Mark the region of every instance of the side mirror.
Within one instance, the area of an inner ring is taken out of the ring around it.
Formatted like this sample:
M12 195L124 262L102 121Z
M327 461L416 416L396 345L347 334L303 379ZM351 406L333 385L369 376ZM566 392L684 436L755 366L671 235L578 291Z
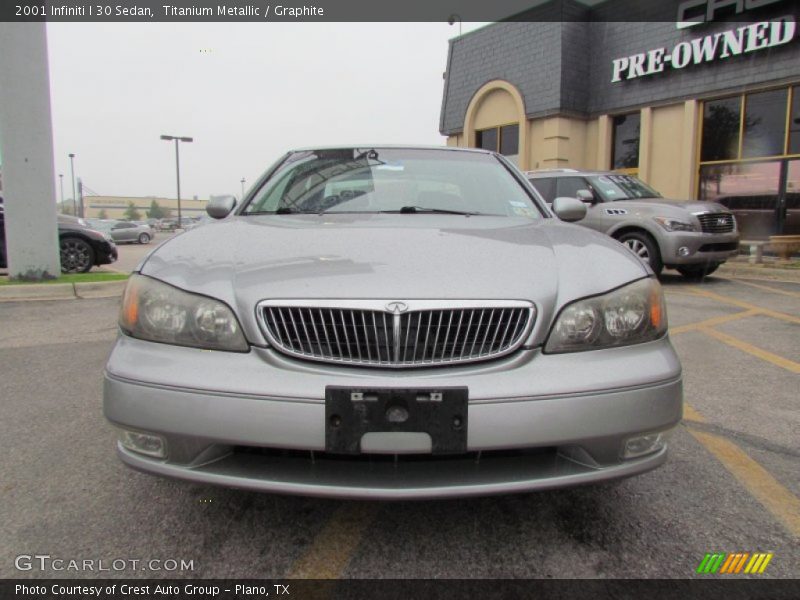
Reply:
M564 197L558 197L553 202L552 209L558 218L566 222L573 222L581 220L586 216L587 212L586 204L576 198Z
M581 189L576 192L577 199L584 203L593 204L595 203L595 199L594 195L590 190L586 189Z
M215 219L222 219L228 216L232 211L236 205L236 198L232 196L224 196L215 198L209 201L206 206L206 211L209 216Z

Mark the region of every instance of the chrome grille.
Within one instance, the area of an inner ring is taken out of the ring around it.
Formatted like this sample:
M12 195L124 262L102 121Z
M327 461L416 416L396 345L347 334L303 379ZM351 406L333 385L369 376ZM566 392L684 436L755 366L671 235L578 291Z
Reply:
M730 213L703 213L694 215L699 219L701 225L702 231L706 233L726 233L734 231L734 216Z
M534 322L535 310L530 303L516 301L484 304L468 301L469 306L450 307L434 301L417 301L419 308L413 306L404 313L366 305L384 306L383 302L352 302L350 306L311 305L306 301L267 301L259 304L258 310L260 323L270 343L279 350L290 355L326 362L396 368L426 366L485 360L513 352L523 343Z

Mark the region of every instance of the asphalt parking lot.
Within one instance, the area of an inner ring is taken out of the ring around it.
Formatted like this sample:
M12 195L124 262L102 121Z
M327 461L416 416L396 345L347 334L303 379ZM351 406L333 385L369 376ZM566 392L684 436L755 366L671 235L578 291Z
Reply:
M154 236L149 244L118 244L118 250L119 256L117 261L109 265L105 265L101 267L95 267L93 270L129 272L133 271L142 259L150 252L163 243L173 238L177 234L173 232L160 231L154 232Z
M706 552L772 552L774 556L762 577L795 578L800 572L800 418L798 384L800 364L800 283L709 278L703 284L687 284L677 277L664 276L672 338L681 357L685 376L686 419L673 434L671 456L664 468L617 484L530 494L462 500L387 503L349 502L261 494L167 481L128 470L114 456L115 434L102 417L102 368L116 333L117 299L0 303L0 372L4 410L0 430L3 443L0 518L0 577L92 577L99 573L15 568L15 558L22 554L44 554L64 559L193 560L193 570L143 571L141 565L101 575L132 577L521 577L691 577Z

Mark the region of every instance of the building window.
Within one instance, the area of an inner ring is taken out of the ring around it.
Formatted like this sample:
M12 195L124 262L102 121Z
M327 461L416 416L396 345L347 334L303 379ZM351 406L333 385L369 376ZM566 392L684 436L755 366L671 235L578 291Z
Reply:
M800 154L800 86L795 86L792 90L792 96L788 138L788 154Z
M514 124L476 131L476 147L501 153L506 156L514 156L518 155L519 149L519 124Z
M740 123L741 99L738 97L706 102L704 107L701 157L701 161L718 161L738 158Z
M745 97L745 114L743 127L742 158L748 158L779 155L783 154L785 139L788 89L782 89L750 94Z
M499 128L493 128L476 132L476 147L492 151L498 151L498 146Z
M716 201L728 207L737 217L743 239L763 239L772 234L800 234L800 225L789 207L795 205L800 174L797 157L800 153L800 86L751 93L741 96L704 102L699 174L699 198Z
M700 199L717 202L729 208L737 217L742 239L764 239L776 232L776 213L780 197L781 161L768 162L741 162L735 163L703 165L700 170ZM738 211L748 211L745 216Z
M513 156L518 154L519 142L519 126L515 124L516 125L508 125L500 128L500 140L499 149L500 153L506 156Z
M625 115L620 115L613 117L613 134L611 165L613 169L637 169L639 160L640 128L640 113L633 113Z

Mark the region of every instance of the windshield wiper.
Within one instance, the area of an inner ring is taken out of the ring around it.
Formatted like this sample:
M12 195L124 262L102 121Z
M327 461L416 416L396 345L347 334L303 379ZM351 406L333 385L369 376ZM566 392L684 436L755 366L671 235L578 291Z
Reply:
M280 207L273 211L249 211L241 214L245 216L254 215L274 215L297 214L313 214L308 211L302 211L292 207Z
M482 215L485 213L475 212L454 210L413 206L403 206L397 211L381 211L384 212L398 212L402 214L428 213L439 214L448 214L470 216Z

